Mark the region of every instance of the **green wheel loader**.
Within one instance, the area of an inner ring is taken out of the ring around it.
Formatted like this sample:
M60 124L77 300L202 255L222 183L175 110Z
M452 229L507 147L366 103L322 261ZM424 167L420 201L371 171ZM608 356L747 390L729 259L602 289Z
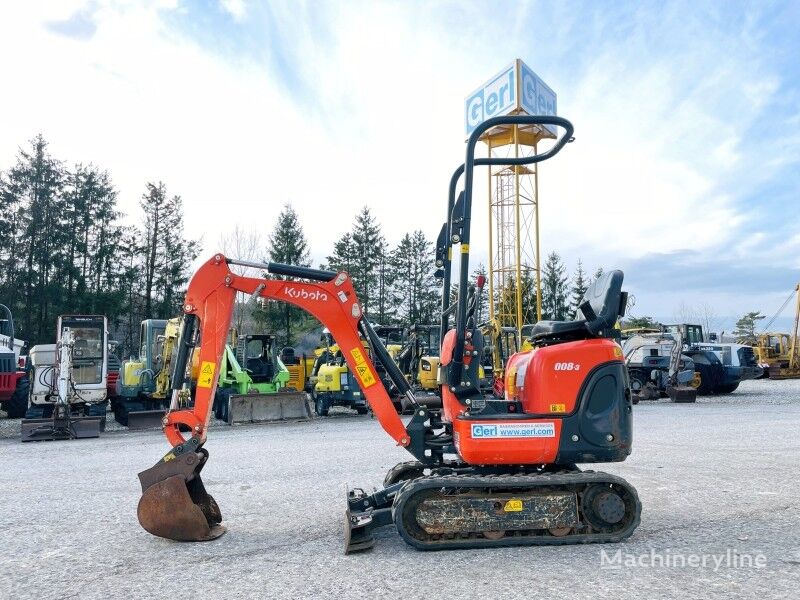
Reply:
M277 356L275 336L266 334L238 335L235 350L227 344L221 362L219 379L213 407L216 418L229 424L245 422L259 422L292 419L303 419L311 417L306 393L289 387L290 372Z

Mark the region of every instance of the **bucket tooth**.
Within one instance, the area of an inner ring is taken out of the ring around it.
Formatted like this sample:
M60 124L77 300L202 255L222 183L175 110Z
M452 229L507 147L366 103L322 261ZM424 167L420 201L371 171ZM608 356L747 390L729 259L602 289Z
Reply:
M205 541L212 540L222 535L227 530L220 524L222 519L219 507L211 495L207 493L199 474L208 457L206 450L184 452L170 459L161 461L153 467L139 474L143 492L137 508L137 516L142 527L151 534L176 541Z

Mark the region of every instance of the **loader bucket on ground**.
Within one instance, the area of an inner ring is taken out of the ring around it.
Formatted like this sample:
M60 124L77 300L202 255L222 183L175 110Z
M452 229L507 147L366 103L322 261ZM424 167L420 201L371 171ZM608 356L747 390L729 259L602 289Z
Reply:
M127 414L127 427L130 429L143 429L161 427L162 425L162 421L166 413L164 409L158 409L156 410L132 411Z
M305 392L289 391L282 391L274 393L257 393L233 395L229 397L229 404L227 412L227 424L239 423L262 422L298 419L308 419L312 417L308 402L308 398Z
M220 524L222 519L219 508L211 495L207 493L199 474L209 455L204 449L179 454L170 460L162 461L146 471L139 473L143 493L138 505L137 514L140 523L145 530L154 535L177 541L205 541L212 540L222 535L227 530Z
M672 402L679 403L692 403L696 401L697 395L697 389L691 386L684 386L680 385L678 386L669 386L666 391Z

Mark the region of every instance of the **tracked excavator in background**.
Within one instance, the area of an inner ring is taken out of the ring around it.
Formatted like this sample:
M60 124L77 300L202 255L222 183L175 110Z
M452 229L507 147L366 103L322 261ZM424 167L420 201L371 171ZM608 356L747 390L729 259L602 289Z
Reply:
M572 137L573 127L565 118L522 116L488 118L469 138L465 163L455 171L450 181L447 216L450 252L443 266L443 308L441 316L442 411L432 411L418 404L411 389L364 316L348 274L282 264L255 264L216 255L202 265L192 279L186 294L181 340L175 367L180 373L199 338L200 371L193 409L172 410L166 415L164 431L172 447L153 467L138 474L143 492L138 505L139 523L151 534L175 540L198 541L213 539L225 532L219 507L205 489L200 474L209 456L206 444L213 397L237 291L290 303L311 313L333 333L350 368L355 372L380 426L415 459L398 465L388 472L383 488L371 494L357 488L348 491L345 518L345 552L355 552L373 547L373 529L393 523L404 540L419 550L620 541L630 536L639 523L641 506L635 489L622 478L601 472L580 470L575 464L622 461L632 452L632 404L621 349L609 336L626 303L621 271L610 271L591 284L580 307L583 318L568 322L542 321L532 331L533 350L515 353L507 362L504 399L482 394L477 375L484 341L475 321L475 303L467 298L473 180L476 166L532 164L554 157ZM482 133L498 125L526 127L557 126L565 131L550 149L538 155L520 158L474 158L475 147ZM405 424L396 411L373 363L364 352L360 335L370 341L373 353L386 367L392 382L416 405L412 418ZM238 276L229 269L231 265L251 266L272 274L293 277L293 281ZM457 301L451 305L452 257L458 257ZM464 175L461 208L454 212L457 185Z

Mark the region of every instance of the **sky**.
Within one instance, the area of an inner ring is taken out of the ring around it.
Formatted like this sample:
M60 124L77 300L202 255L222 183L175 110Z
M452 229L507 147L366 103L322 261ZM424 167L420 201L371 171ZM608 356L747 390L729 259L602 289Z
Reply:
M324 260L361 207L368 204L392 246L405 232L420 228L433 240L444 218L448 178L465 156L463 109L465 96L516 58L524 60L558 95L558 112L575 124L575 142L540 167L541 252L559 251L571 273L579 257L588 270L621 268L635 303L630 312L672 322L689 308L710 307L721 329L730 330L737 316L754 309L772 317L800 279L800 32L800 3L790 2L302 2L151 0L3 2L0 6L0 52L3 80L0 96L0 170L12 166L19 148L41 131L55 156L71 163L88 161L110 171L124 212L134 218L146 181L161 180L184 200L186 234L203 240L204 256L218 250L220 238L238 226L267 237L284 203L298 210L316 262ZM476 263L487 259L485 185L477 185L471 249ZM786 309L775 325L788 328L792 310Z

